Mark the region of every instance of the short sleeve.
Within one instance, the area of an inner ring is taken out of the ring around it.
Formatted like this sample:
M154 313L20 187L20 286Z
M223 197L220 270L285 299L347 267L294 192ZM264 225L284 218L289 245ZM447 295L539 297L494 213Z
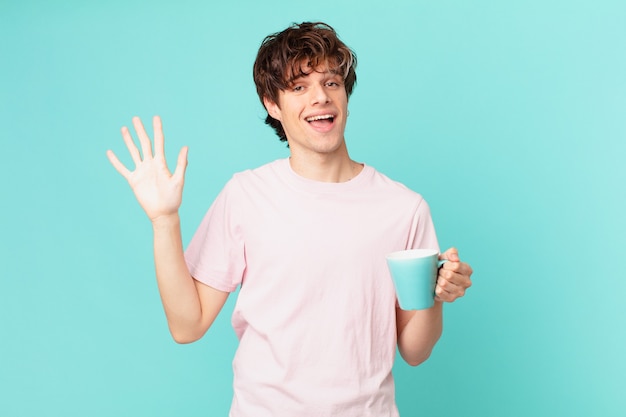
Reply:
M237 203L237 188L235 182L230 180L210 207L193 237L185 252L185 261L193 278L220 291L233 292L241 282L246 267L240 209L241 205Z
M418 205L411 225L411 229L407 249L435 249L439 252L439 247L437 238L429 206L425 200L422 199Z

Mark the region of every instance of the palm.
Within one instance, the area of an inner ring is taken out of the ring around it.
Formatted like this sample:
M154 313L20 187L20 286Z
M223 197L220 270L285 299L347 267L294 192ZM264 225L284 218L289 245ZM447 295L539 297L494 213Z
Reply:
M134 193L139 203L150 219L154 221L159 217L176 213L181 204L184 181L184 173L186 166L187 147L183 148L179 155L176 168L172 175L167 166L164 153L162 128L160 118L154 117L154 155L150 140L138 118L133 118L133 123L141 144L143 160L127 128L122 128L122 135L133 160L136 166L134 171L128 170L110 150L107 154L110 161L119 173L126 178Z

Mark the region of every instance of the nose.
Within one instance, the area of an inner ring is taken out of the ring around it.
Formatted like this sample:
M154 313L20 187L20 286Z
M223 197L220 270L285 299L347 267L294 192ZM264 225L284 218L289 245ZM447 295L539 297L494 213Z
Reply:
M314 84L311 90L311 104L324 104L329 102L330 98L327 92L324 84Z

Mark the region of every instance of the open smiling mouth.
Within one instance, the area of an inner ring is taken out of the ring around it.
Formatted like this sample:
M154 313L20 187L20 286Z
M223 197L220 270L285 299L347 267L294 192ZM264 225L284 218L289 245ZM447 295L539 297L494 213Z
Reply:
M318 127L322 128L327 127L333 124L335 116L331 114L327 114L325 115L320 115L308 117L305 120L314 127Z

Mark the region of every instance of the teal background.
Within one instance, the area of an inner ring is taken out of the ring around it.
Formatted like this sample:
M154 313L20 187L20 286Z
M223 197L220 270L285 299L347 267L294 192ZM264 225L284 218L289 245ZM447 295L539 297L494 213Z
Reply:
M364 161L423 194L431 205L442 247L456 246L474 269L474 285L464 299L445 307L445 332L429 361L415 369L396 361L397 402L403 416L625 416L626 343L624 298L626 109L626 4L622 1L443 1L231 2L109 0L105 2L0 0L0 133L3 181L0 210L0 416L226 416L231 397L231 362L237 342L229 322L234 296L208 334L196 344L177 346L169 336L153 276L151 228L125 182L108 163L104 151L111 148L130 163L118 130L135 116L163 116L170 164L181 145L191 147L182 214L184 242L188 242L208 206L232 173L286 156L288 151L262 122L264 114L253 87L251 68L261 38L298 20L325 20L359 54L358 84L350 103L350 121L346 135L353 159Z

